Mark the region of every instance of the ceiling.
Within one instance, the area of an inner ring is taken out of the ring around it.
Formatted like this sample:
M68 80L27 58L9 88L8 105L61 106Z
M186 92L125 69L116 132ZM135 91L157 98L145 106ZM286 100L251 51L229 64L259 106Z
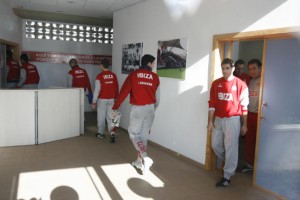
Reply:
M22 18L29 19L64 22L72 23L107 25L112 24L112 20L113 12L126 7L145 1L146 0L0 0L5 2L12 7L15 14Z

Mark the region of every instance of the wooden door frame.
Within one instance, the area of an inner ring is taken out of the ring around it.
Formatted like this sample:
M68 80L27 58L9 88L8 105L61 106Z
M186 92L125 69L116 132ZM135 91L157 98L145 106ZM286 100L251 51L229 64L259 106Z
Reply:
M0 43L11 47L14 52L13 57L15 60L19 60L19 45L16 43L5 40L0 39Z
M224 57L223 56L225 51L224 47L226 42L230 42L229 52L225 55L232 58L233 42L237 41L264 40L262 60L262 64L264 67L265 61L266 50L267 44L267 39L279 39L299 37L300 33L300 27L296 27L288 27L284 28L263 30L246 32L215 35L213 37L213 45L211 57L211 66L210 81L210 85L217 77L215 77L215 69L221 65L221 61ZM216 169L216 157L211 147L211 134L207 132L206 154L205 169L212 170ZM262 83L260 87L261 90L259 104L260 106L263 93L264 73L264 68L262 68ZM255 161L257 157L257 150L259 141L259 137L257 137L256 148ZM259 136L260 120L258 122L258 127L257 136ZM254 170L254 175L253 184L255 183L256 170ZM258 118L260 119L260 112L260 107L258 115L259 114ZM255 163L254 169L257 167Z

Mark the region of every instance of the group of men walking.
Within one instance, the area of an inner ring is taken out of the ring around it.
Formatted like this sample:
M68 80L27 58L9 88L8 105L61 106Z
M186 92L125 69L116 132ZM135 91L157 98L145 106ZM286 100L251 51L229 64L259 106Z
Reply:
M147 138L154 120L154 113L159 103L159 86L160 82L157 74L152 72L155 63L155 59L152 55L146 54L141 58L141 67L128 75L119 93L119 86L117 76L109 70L109 61L106 59L101 60L100 67L102 72L97 75L95 82L95 88L93 92L88 75L85 69L79 67L77 60L73 58L68 61L71 69L68 73L67 80L67 87L73 87L84 88L89 102L92 106L92 108L97 109L97 118L98 132L96 136L101 139L105 138L106 122L108 125L107 129L110 134L110 142L113 143L116 141L115 130L112 126L112 120L117 117L118 109L127 96L130 94L130 104L132 104L130 115L130 122L128 130L130 138L137 151L137 159L131 163L136 168L141 170L143 174L147 174L154 161L147 155ZM21 68L13 58L12 51L7 50L7 66L8 71L7 80L7 86L10 88L24 88L37 89L39 81L39 74L36 66L29 63L29 57L25 54L21 54L20 59L22 64Z
M245 158L246 164L244 168L245 171L253 169L256 138L257 120L258 105L260 90L260 80L262 64L258 59L253 59L249 61L247 67L250 75L243 73L244 62L240 59L234 63L230 58L226 58L221 62L221 67L223 76L212 83L210 91L208 122L207 128L209 133L212 134L212 147L215 153L220 159L224 161L224 174L220 181L216 183L217 188L227 187L231 182L231 178L235 173L238 162L238 152L239 138L240 134L246 138L245 143L246 151ZM109 70L109 61L106 59L101 60L100 66L101 72L97 76L95 82L95 88L93 92L86 70L79 67L76 59L71 59L69 62L71 69L68 74L68 78L67 83L68 87L76 87L83 88L87 93L88 100L93 109L97 109L97 118L98 132L96 136L101 139L105 138L106 122L108 125L107 129L110 134L110 142L114 143L116 139L112 120L118 115L117 111L124 100L130 93L130 104L132 104L129 118L130 118L128 130L129 136L137 152L137 159L131 164L138 169L141 169L143 174L147 173L154 162L147 154L147 138L152 126L156 109L159 103L160 90L159 88L160 82L157 74L152 71L155 64L155 59L152 55L146 54L141 58L141 67L128 75L120 91L117 76ZM40 79L36 66L30 63L27 54L21 54L20 59L23 67L19 67L18 63L13 60L12 52L7 51L7 64L8 68L7 83L11 88L32 88L36 89Z

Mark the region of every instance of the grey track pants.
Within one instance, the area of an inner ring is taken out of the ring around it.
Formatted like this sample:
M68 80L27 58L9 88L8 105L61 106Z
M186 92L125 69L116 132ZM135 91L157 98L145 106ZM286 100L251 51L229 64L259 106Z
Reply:
M112 120L112 107L114 103L114 99L98 99L97 104L97 117L98 133L104 134L105 132L105 123L107 120L108 128L109 133L111 132L112 126L111 128Z
M221 160L225 160L225 164L223 169L224 171L224 177L228 179L235 174L235 171L237 167L238 161L238 150L240 130L240 117L238 116L235 116L227 118L222 118L216 117L214 123L215 127L212 133L212 147L215 153Z
M134 146L138 152L142 157L146 157L147 155L147 141L149 132L152 126L154 120L155 112L154 104L148 104L150 105L138 106L133 105L131 109L130 116L130 121L128 129L129 135L132 142Z

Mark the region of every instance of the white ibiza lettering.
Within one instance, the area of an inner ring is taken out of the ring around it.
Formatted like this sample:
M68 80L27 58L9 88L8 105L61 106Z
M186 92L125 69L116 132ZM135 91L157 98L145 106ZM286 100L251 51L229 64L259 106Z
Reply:
M141 81L137 83L140 85L152 86L152 83L149 82L145 82Z
M104 75L103 78L106 79L112 79L114 77L111 75Z
M77 70L76 69L75 74L83 74L85 72L82 70Z
M153 80L152 74L142 73L137 73L137 78L141 78L152 79Z
M233 97L231 93L218 93L218 99L221 100L229 101L233 101Z

